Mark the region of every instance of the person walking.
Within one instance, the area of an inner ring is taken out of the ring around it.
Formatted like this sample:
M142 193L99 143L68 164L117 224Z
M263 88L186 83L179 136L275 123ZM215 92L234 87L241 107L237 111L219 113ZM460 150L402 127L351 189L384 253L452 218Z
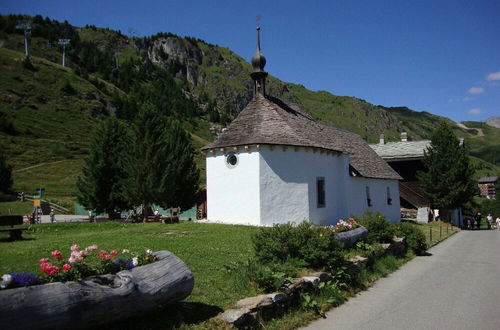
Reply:
M480 212L478 212L476 216L476 229L480 229L482 217Z
M500 228L500 216L496 218L496 227L497 229Z

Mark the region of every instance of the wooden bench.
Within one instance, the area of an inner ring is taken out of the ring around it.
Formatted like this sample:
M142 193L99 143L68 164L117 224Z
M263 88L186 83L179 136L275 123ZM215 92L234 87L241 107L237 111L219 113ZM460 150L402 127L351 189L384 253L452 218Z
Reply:
M23 223L23 216L21 215L1 215L0 218L0 226L10 226L10 228L0 229L0 232L3 232L8 231L10 234L10 239L13 240L17 240L22 239L22 231L26 230L28 228L20 227L22 228L16 227L16 228L13 226L18 225L22 225Z

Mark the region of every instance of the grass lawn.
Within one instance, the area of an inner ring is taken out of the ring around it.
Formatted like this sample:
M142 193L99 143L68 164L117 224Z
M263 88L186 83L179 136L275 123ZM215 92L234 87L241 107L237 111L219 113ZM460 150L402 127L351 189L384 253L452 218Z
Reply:
M13 202L1 202L0 205L0 215L25 215L29 213L33 210L33 202L32 202L11 201Z
M203 329L224 329L228 326L212 318L227 308L232 308L237 300L263 293L253 285L242 285L234 273L226 271L237 262L242 262L253 255L251 235L257 231L257 227L208 224L185 222L167 225L159 223L127 224L109 222L105 223L63 223L34 225L27 231L23 233L24 240L11 242L7 240L8 233L0 233L0 274L11 272L38 272L38 260L43 257L49 257L52 250L60 249L66 257L72 244L83 246L97 244L99 249L112 250L128 249L135 252L145 249L172 251L189 266L195 277L195 286L191 296L182 302L161 308L144 316L113 323L107 327L111 329L133 328L138 329L188 328ZM388 255L375 260L371 266L359 274L353 286L331 292L323 291L311 294L323 310L336 306L349 297L373 284L377 279L394 271L413 257L412 252L399 257ZM299 327L318 317L317 311L302 306L296 306L278 318L261 322L262 327L268 329L289 329ZM446 234L446 227L440 223L416 224L428 236L431 229L434 242L439 239L440 227L442 240Z
M82 246L97 244L99 249L114 250L126 249L138 251L143 249L162 250L169 250L179 257L189 266L195 277L195 287L191 296L167 311L158 311L145 322L143 319L132 320L136 327L151 327L160 328L169 323L177 326L184 323L182 319L187 316L191 321L201 322L218 314L222 309L230 307L236 300L259 293L253 289L233 288L231 279L223 267L234 261L243 260L252 254L250 235L258 229L254 227L211 224L200 224L187 222L169 225L158 223L136 224L109 223L64 223L35 225L23 233L24 240L11 242L7 241L8 233L0 233L0 274L11 272L31 272L38 271L38 260L43 257L50 257L50 252L59 248L66 256L72 243Z
M451 226L447 223L440 221L431 222L422 224L418 223L414 224L417 226L424 232L428 246L430 247L436 244L454 233L459 230L457 227Z

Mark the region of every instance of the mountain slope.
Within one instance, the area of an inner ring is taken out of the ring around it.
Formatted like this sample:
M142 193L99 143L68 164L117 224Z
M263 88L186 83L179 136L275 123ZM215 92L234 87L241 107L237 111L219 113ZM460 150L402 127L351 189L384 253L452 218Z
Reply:
M89 137L95 124L110 114L130 121L143 102L153 102L167 114L182 120L185 128L190 132L194 146L200 148L214 139L213 130L219 130L230 122L252 98L251 65L244 59L226 48L209 44L196 38L184 38L168 33L162 33L146 38L132 38L115 31L89 26L79 28L39 17L32 18L38 27L33 32L31 50L34 69L23 63L23 35L13 29L13 23L20 17L0 16L0 148L17 171L35 164L48 163L44 166L15 173L16 189L29 191L33 185L43 186L50 184L43 179L58 171L65 178L66 188L52 187L63 195L73 195L74 181L79 172L83 156L87 153ZM384 133L388 141L398 140L401 131L406 131L412 139L427 138L439 121L454 122L446 118L402 107L394 108L373 105L355 97L337 96L325 91L310 91L300 85L284 82L269 75L267 89L269 94L288 101L301 104L319 122L356 132L370 142L377 142L380 133ZM456 127L456 134L469 140L474 158L483 173L500 174L496 140L496 129L486 130L485 144L472 131ZM67 67L60 66L61 53L56 44L57 38L72 37L72 43L67 52ZM204 155L197 152L196 161L202 175L200 184L204 183ZM54 162L68 160L66 167Z

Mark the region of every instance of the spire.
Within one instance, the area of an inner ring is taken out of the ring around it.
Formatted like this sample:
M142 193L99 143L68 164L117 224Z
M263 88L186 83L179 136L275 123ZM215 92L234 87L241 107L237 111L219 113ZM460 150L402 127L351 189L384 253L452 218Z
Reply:
M265 80L267 76L267 72L263 70L266 64L266 60L260 49L260 27L257 26L256 31L257 29L257 46L255 54L252 58L251 61L253 67L253 71L251 74L251 76L254 81L254 95L260 94L265 96Z

